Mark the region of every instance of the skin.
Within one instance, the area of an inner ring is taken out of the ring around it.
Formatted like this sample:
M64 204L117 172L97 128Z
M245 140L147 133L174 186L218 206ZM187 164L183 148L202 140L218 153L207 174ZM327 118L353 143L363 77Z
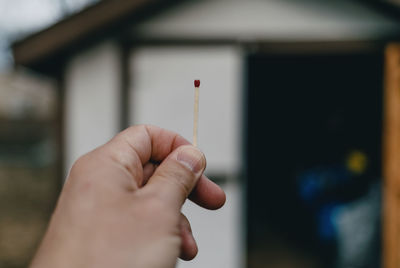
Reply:
M207 209L217 209L224 205L225 195L222 189L203 175L206 164L205 156L195 147L191 146L189 142L177 134L154 126L142 125L129 128L119 134L106 144L81 157L74 163L63 189L46 233L39 249L31 264L31 268L63 267L97 267L112 267L127 268L137 267L156 268L175 267L178 257L188 261L196 256L198 249L192 234L189 222L181 212L182 205L188 197L194 202Z

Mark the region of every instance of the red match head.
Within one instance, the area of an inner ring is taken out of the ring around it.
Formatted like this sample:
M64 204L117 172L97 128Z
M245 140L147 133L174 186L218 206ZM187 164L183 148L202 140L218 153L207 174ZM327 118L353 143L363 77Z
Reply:
M195 87L199 87L200 85L200 80L194 80L194 85Z

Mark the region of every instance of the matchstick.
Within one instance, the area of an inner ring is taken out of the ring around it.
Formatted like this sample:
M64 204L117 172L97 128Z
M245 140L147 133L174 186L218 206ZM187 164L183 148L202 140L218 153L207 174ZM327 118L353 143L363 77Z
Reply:
M197 147L198 141L198 122L199 104L199 94L200 80L194 80L195 91L194 100L194 115L193 134L193 145Z

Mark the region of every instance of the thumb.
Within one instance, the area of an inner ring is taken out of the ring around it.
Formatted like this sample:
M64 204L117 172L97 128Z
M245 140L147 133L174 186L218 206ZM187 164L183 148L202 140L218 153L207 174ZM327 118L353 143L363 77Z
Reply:
M179 210L191 192L204 171L206 164L206 160L203 153L195 147L190 145L186 145L177 148L161 163L152 176L145 187L150 188L164 201L178 209Z

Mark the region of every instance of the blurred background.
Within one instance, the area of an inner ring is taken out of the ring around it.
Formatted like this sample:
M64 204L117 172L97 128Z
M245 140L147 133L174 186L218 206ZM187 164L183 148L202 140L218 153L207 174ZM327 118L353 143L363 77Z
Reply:
M193 79L201 79L200 100L199 145L208 159L207 175L223 187L227 194L227 205L220 211L204 211L188 202L183 209L191 222L201 252L193 262L180 262L177 267L278 268L354 268L399 267L398 248L400 241L397 225L398 192L383 191L388 184L393 186L400 173L395 168L400 150L397 151L399 100L400 48L397 44L400 38L400 1L370 0L146 0L0 0L0 268L26 267L35 252L70 167L79 156L104 143L129 125L142 123L158 125L176 131L191 141L193 118ZM392 200L388 206L381 200Z

